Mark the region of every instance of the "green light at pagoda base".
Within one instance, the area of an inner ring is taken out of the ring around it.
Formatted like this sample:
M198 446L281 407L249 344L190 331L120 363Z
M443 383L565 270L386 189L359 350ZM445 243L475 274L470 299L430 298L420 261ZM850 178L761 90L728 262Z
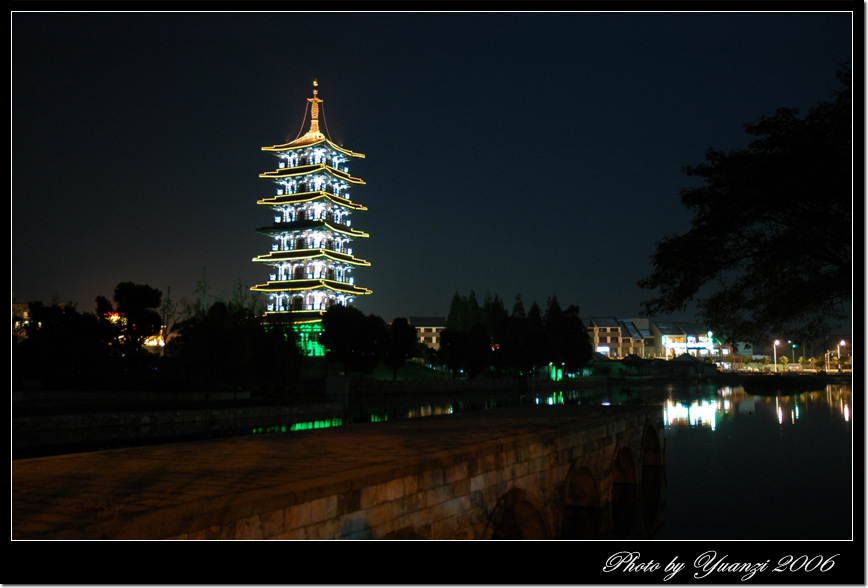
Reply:
M293 325L293 329L297 335L298 345L303 355L310 357L323 357L325 354L325 348L320 342L320 335L323 331L322 323L318 322L313 323L309 323Z
M550 365L551 370L550 375L552 381L561 381L563 378L563 373L562 369L557 367L558 366Z

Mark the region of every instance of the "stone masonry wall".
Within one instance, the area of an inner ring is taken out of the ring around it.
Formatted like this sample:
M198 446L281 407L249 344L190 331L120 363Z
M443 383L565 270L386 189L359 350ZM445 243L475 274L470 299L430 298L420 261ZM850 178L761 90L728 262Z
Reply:
M459 453L432 455L415 466L404 466L365 474L358 478L331 482L307 492L266 501L260 512L250 512L230 523L206 527L174 538L191 539L490 539L505 524L509 506L505 498L513 493L539 513L546 538L559 538L564 502L564 486L570 474L578 467L588 468L593 474L604 502L601 506L608 513L612 487L612 470L615 453L626 446L635 460L637 481L641 475L643 430L651 423L662 437L660 411L638 411L625 418L605 418L584 427L523 437L508 443L468 449ZM605 522L602 531L605 536L612 536L611 523Z

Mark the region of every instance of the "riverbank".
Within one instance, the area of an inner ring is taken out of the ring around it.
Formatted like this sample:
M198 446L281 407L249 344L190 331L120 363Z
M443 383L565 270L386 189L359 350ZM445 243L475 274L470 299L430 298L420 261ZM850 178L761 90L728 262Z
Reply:
M774 373L735 373L721 373L713 380L716 382L742 386L746 392L754 395L769 394L776 394L784 392L801 392L824 389L826 385L845 384L852 384L852 372L832 373L802 373L796 372Z
M259 431L346 424L364 419L373 420L384 419L400 405L402 413L424 415L430 412L431 399L464 411L515 400L558 391L580 391L584 394L604 393L619 388L636 390L675 383L684 384L692 382L651 378L614 378L596 377L562 380L504 378L404 380L388 380L335 376L311 382L304 394L297 393L276 397L260 397L245 391L225 392L203 392L37 391L13 392L12 415L13 459L37 456L198 439L254 434ZM722 373L695 383L742 386L748 394L775 395L822 389L828 384L850 384L850 374L763 374Z

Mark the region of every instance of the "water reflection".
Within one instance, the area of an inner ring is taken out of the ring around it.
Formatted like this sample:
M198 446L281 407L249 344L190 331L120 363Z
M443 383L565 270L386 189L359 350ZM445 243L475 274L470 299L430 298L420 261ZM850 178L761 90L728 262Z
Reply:
M702 427L715 432L720 421L737 414L751 415L772 410L779 424L794 424L805 416L806 412L824 411L838 416L849 424L851 417L852 387L845 385L829 385L823 390L782 395L754 395L746 393L742 386L692 385L688 386L668 384L661 386L605 386L577 389L566 389L542 393L513 393L507 392L465 393L453 395L352 395L337 398L342 416L338 418L286 425L283 430L294 431L354 424L419 418L527 404L544 405L584 404L597 405L628 404L662 404L664 423L667 429ZM256 429L254 433L275 432L273 428Z
M694 394L698 392L701 396L687 399L680 397L670 389L664 401L664 422L667 427L707 427L715 431L719 419L734 414L754 415L758 411L772 407L779 424L786 422L793 424L806 415L805 411L819 411L838 416L845 422L850 422L851 416L852 390L850 386L828 385L825 390L783 395L778 394L757 396L745 393L742 387L725 386L721 387L709 386L704 389L692 390Z
M824 389L797 393L750 395L739 386L725 387L710 386L668 390L664 398L667 492L666 523L655 539L737 539L786 540L851 539L853 535L853 486L852 387L848 385L828 385ZM707 508L712 502L721 508Z
M669 427L676 426L687 426L691 427L700 426L707 426L714 430L716 423L716 416L719 406L718 402L705 400L699 401L694 401L689 405L667 399L663 409L665 426Z

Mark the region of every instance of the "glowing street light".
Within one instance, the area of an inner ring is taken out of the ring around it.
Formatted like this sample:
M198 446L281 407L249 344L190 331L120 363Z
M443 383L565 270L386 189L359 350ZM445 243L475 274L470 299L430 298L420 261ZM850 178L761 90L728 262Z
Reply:
M774 355L774 371L777 372L777 353L776 355L777 348L780 344L780 340L775 340L774 343L774 349L773 347Z
M841 346L846 346L846 342L845 340L841 340L839 344L837 349L838 353L838 368L840 371L842 363L841 358L841 349L840 351Z

